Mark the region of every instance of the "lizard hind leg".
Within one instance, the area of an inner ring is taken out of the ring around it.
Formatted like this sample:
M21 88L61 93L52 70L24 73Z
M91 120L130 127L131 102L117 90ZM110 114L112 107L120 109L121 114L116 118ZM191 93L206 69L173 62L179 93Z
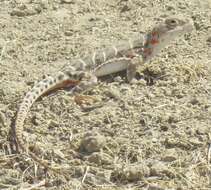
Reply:
M86 104L87 105L88 104L89 105L93 103L94 102L98 101L98 99L92 96L86 95L77 95L74 97L74 102L75 100L76 104L81 105Z
M97 77L94 75L90 73L84 73L84 76L80 83L73 88L71 89L71 93L76 94L74 100L76 103L80 105L85 104L92 104L92 103L97 101L97 98L87 95L78 95L78 93L81 93L88 90L92 87L96 85L97 83Z
M80 71L82 72L77 72L78 80L79 82L70 90L71 94L80 93L85 91L89 89L97 84L97 77L93 74L88 72Z
M92 80L90 81L83 81L78 85L72 89L73 93L77 92L76 96L75 94L74 100L78 105L87 104L92 104L92 103L97 101L97 99L95 97L87 95L80 95L77 93L81 92L83 92L89 89L95 85L97 84L97 80Z

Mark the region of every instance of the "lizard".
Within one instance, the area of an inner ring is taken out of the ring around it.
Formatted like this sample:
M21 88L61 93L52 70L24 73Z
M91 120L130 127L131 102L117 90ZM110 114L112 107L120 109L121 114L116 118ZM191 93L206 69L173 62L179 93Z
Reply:
M140 63L145 63L149 61L173 40L179 36L192 31L194 27L192 21L188 19L172 18L167 18L163 22L156 26L142 38L138 37L129 42L125 41L117 45L104 50L95 52L90 56L80 59L73 60L70 67L64 68L55 76L50 76L36 84L25 96L18 110L15 122L15 130L16 140L19 147L23 152L27 152L38 164L57 173L63 174L64 171L60 168L52 167L49 162L40 158L31 151L27 149L23 139L24 121L31 107L36 100L50 91L60 88L67 87L72 87L73 91L79 89L82 91L92 86L97 84L97 81L100 77L125 70L127 71L127 80L130 82L134 76Z
M71 60L71 66L75 68L81 70L91 71L96 77L100 77L121 71L126 69L127 73L127 80L130 82L134 76L137 69L133 66L138 66L140 62L147 63L156 55L166 46L170 44L171 41L175 39L179 36L193 30L193 24L191 20L187 19L181 19L172 17L166 19L162 22L154 27L150 32L143 36L139 35L132 39L124 41L120 43L115 46L109 47L103 50L99 50L95 52L90 56L86 56L85 58L81 59Z

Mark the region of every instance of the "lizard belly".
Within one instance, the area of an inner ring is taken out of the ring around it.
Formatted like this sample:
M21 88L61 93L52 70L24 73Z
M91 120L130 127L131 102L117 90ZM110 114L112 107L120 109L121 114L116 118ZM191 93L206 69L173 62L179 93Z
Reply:
M96 68L93 72L93 74L97 77L99 77L115 73L121 71L126 70L128 66L130 63L131 59L129 58L123 57L125 58L121 58L113 59L104 63L105 64L102 64Z

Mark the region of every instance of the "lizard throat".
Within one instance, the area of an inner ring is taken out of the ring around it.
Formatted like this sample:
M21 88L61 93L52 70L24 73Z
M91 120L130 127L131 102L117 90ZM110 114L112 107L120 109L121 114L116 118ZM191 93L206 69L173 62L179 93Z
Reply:
M155 53L157 48L159 49L160 42L159 41L159 35L157 31L152 31L147 37L146 43L145 44L143 48L143 57L145 60L146 61L150 59L152 56L153 58L154 53Z

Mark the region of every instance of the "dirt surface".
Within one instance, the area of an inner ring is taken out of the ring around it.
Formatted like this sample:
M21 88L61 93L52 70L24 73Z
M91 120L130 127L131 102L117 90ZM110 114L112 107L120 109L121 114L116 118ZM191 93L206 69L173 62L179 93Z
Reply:
M135 189L161 190L166 189L178 190L189 189L211 189L211 173L209 155L207 151L210 142L211 108L211 73L210 68L211 60L211 0L180 0L176 1L162 0L109 0L105 1L101 0L0 0L0 155L0 189L104 189L108 190ZM101 82L86 93L97 98L98 102L84 108L76 104L73 96L69 95L68 91L59 91L42 99L34 104L26 120L24 135L28 144L36 144L39 148L36 153L39 157L49 161L51 165L63 168L69 168L68 179L61 175L57 175L41 167L26 154L18 154L15 145L11 143L10 127L15 118L16 112L26 92L45 75L49 74L53 75L66 64L71 63L71 59L86 55L93 51L123 39L127 39L140 32L146 32L165 17L172 15L180 15L193 19L195 30L175 41L151 62L141 67L139 77L131 84L125 83L125 75L115 76Z

